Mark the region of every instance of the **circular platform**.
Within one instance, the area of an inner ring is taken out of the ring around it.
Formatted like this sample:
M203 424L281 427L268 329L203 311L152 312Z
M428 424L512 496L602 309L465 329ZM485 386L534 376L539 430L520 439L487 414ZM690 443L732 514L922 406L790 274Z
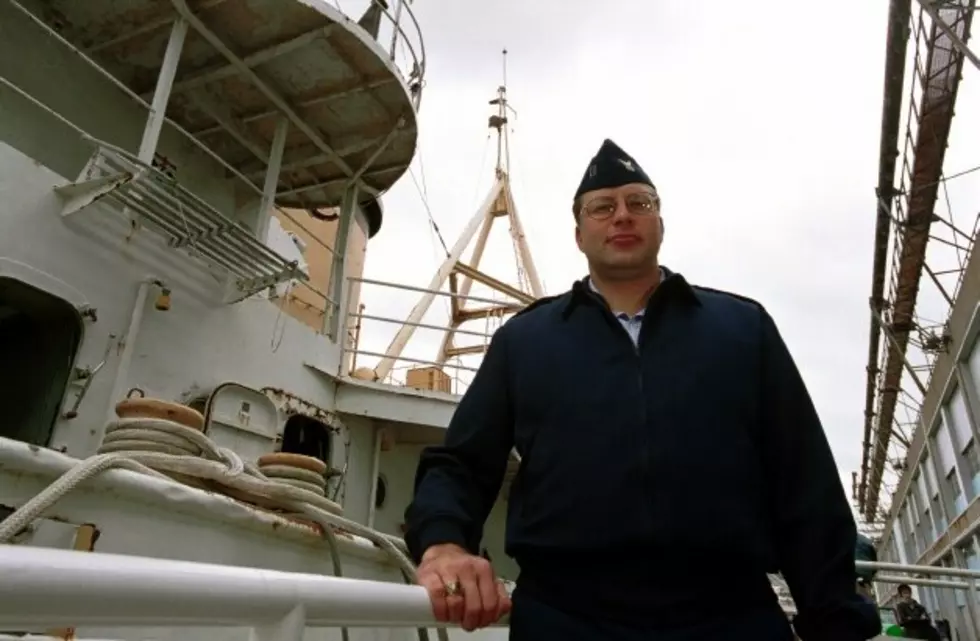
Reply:
M355 174L363 181L362 198L385 191L405 173L415 154L417 139L417 109L425 66L421 34L407 4L402 9L395 59L390 54L394 14L378 1L372 16L349 17L321 0L280 0L49 0L39 17L150 103L174 21L184 15L189 25L166 114L260 187L264 181L268 157L279 119L289 119L277 199L280 206L309 209L339 206L346 182Z

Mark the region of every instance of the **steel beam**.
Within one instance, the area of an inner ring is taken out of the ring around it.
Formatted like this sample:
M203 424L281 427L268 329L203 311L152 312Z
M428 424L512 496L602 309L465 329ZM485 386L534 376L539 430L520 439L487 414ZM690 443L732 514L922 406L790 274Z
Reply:
M188 28L188 23L182 19L177 19L173 24L161 68L157 78L157 82L138 153L138 159L149 166L152 162L158 143L175 76Z

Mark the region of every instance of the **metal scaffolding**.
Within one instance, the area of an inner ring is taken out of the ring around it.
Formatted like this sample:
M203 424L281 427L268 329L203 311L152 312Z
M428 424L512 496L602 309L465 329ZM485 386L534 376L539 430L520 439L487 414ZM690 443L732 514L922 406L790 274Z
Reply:
M881 490L892 491L887 477L900 475L905 466L906 450L912 439L936 356L948 348L947 321L958 292L976 230L975 215L966 226L958 228L945 198L946 180L942 169L965 59L980 67L977 58L967 47L976 0L945 1L919 0L919 11L913 16L911 0L893 0L890 6L880 152L868 362L862 464L855 476L854 497L862 517L869 524L881 523L888 512L881 500ZM924 273L938 297L940 312L930 308L928 320L917 307ZM909 86L903 147L898 146L903 105L902 90ZM943 245L948 264L939 265L931 247ZM915 36L913 57L907 62L909 36ZM906 65L911 64L910 85L905 85Z

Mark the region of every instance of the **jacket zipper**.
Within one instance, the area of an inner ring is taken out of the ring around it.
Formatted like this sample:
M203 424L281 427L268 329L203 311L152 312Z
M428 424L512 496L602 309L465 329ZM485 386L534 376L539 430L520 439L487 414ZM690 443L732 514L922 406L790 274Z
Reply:
M633 352L639 404L639 419L641 427L640 433L645 435L646 430L642 428L646 425L647 417L643 377L643 363L640 339L643 335L644 324L647 320L645 313L638 336L635 343L627 330L607 306L603 303L603 312L609 321L614 324L614 331L618 331L620 335L628 341ZM648 447L649 440L644 438L644 447Z
M641 341L643 337L645 325L648 319L650 306L648 302L637 338L635 343L628 331L612 311L607 302L598 295L592 295L593 301L599 305L608 322L612 323L615 330L628 341L633 351L637 380L637 391L639 395L639 416L641 425L646 426L647 416L644 392ZM640 432L645 434L645 429Z

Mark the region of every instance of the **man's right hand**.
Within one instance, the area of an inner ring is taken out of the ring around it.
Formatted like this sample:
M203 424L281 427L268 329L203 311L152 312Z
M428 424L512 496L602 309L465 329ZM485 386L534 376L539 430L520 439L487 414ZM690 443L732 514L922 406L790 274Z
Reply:
M438 621L458 624L468 631L489 626L511 610L511 601L503 585L495 579L491 565L486 559L472 554L456 544L440 544L429 547L424 553L417 571L419 583L426 588L430 596L435 617Z

